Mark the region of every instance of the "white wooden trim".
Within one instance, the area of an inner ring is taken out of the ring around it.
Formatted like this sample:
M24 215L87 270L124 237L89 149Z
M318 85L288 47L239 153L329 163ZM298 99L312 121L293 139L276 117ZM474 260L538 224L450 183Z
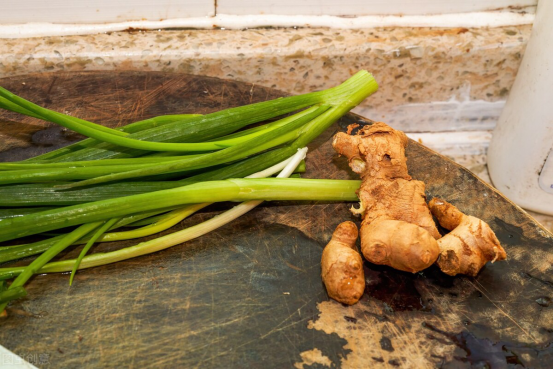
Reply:
M246 15L250 14L311 15L354 15L358 16L369 15L418 15L445 14L488 11L506 9L519 9L527 7L536 7L538 0L481 0L477 1L457 0L353 0L340 1L318 0L217 0L217 14L223 14Z
M0 25L0 38L18 38L90 34L119 31L132 28L139 29L185 28L206 29L216 28L231 29L240 29L270 26L279 27L325 27L341 29L354 29L380 27L493 27L532 24L534 19L534 13L498 12L477 12L475 13L445 14L423 16L419 15L403 16L363 16L352 18L347 18L335 16L243 15L231 15L219 14L213 17L204 17L173 19L158 21L139 21L115 23L93 24L74 24L34 23L7 25Z
M2 0L2 10L0 14L0 24L18 24L36 22L72 24L89 23L93 24L104 23L117 23L142 20L155 21L195 17L206 17L218 14L241 15L323 15L346 16L384 15L420 15L443 14L506 10L518 12L523 10L533 12L538 0L481 0L477 1L457 0L358 0L335 1L329 0L175 0L72 0Z
M214 16L215 12L214 0L87 0L1 0L2 8L0 12L0 24L17 24L35 22L60 23L64 24L97 23L117 23L129 21L156 21L167 19Z

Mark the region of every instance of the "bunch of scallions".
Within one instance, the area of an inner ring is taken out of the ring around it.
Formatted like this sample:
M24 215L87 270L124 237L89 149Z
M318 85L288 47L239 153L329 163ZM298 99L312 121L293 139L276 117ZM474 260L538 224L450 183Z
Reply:
M205 115L165 115L129 124L119 129L112 129L38 106L0 87L0 107L57 124L84 135L87 139L60 149L19 162L0 163L0 263L38 255L28 266L0 268L0 312L4 311L8 302L26 295L24 285L34 273L71 272L70 285L77 270L103 265L155 252L203 235L231 221L266 200L356 201L360 182L352 180L285 178L302 169L307 144L323 132L334 122L378 89L377 83L368 71L360 71L340 85L326 90L227 109ZM115 251L86 255L94 243L135 239L161 232L177 224L188 216L212 203L224 201L244 202L209 220L186 229ZM84 245L77 259L52 261L63 249ZM1 244L31 235L42 236L38 242L5 246ZM66 233L51 235L62 227Z

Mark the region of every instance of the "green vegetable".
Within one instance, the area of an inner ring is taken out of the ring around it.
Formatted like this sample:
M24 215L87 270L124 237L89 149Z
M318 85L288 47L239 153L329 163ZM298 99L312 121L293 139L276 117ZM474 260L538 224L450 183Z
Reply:
M51 238L28 244L8 246L0 247L0 263L18 259L29 256L35 255L43 252L51 247L65 235L57 235ZM100 237L99 241L105 242L132 239L147 236L162 230L159 226L155 228L153 227L146 229L139 229L128 231L113 232L105 234ZM175 207L168 209L163 209L152 212L140 213L125 217L116 223L111 229L115 229L123 227L144 219L174 210ZM89 238L85 236L73 244L83 244L88 242ZM197 209L195 205L190 205L186 208L190 208L188 215L192 214ZM163 223L167 225L169 223Z
M121 131L129 133L136 133L148 129L162 126L169 123L178 122L176 121L184 122L190 118L201 116L200 114L179 114L177 115L167 115L155 117L129 124L120 128ZM48 160L56 160L57 158L67 154L69 156L75 152L86 148L90 148L102 143L103 142L90 138L89 138L67 146L26 160L26 162L32 162Z
M251 134L233 139L217 142L238 143L233 146L217 152L201 155L190 155L168 161L162 159L155 163L116 165L90 166L90 161L86 162L89 166L75 167L78 163L66 168L57 168L61 163L54 164L55 168L50 168L46 164L46 168L13 170L1 172L0 184L8 184L51 181L56 180L90 179L89 183L84 181L80 185L70 183L59 188L70 188L74 186L84 186L97 183L104 177L112 177L121 172L138 171L143 176L176 172L168 168L183 167L182 171L188 171L216 165L241 159L247 149L256 148L260 151L267 147L262 144L271 142L268 146L275 146L286 142L297 135L294 131L327 110L328 106L310 108L302 112L281 120L276 128ZM37 164L11 164L19 168ZM111 160L102 160L103 163L111 164ZM135 162L141 162L139 157ZM3 165L9 168L10 164Z
M81 252L76 260L71 273L69 284L72 285L75 274L82 260L87 253L95 242L111 227L121 219L119 218L112 218L104 223L101 227L98 228L89 240Z
M84 161L66 162L34 161L30 162L29 161L0 163L0 171L11 171L37 169L57 169L97 167L106 167L138 165L151 164L170 161L174 161L183 159L183 156L170 156L156 157L147 156L143 157L97 160ZM196 155L186 155L189 156L199 156L198 154Z
M47 239L24 245L0 246L0 263L34 255L39 255L26 267L0 268L0 280L16 278L8 289L0 290L0 312L10 300L25 295L23 286L33 274L54 271L71 271L70 285L74 278L76 270L123 260L167 248L211 231L243 214L265 200L356 201L360 181L288 178L243 178L262 171L266 177L274 174L279 163L294 155L294 159L279 164L282 172L278 177L287 176L305 170L305 164L298 166L303 158L297 153L338 119L377 89L377 84L369 73L361 71L339 86L326 90L228 109L201 116L180 115L157 117L134 123L118 129L112 129L41 107L0 88L0 107L59 124L89 136L85 141L21 162L0 164L0 207L12 207L0 210L0 242L13 240L32 235L51 236ZM94 243L137 238L154 234L172 227L190 215L211 203L222 201L247 201L204 223L118 251L87 255ZM64 249L85 243L76 260L50 261ZM248 125L279 117L276 121L253 127Z
M0 308L2 308L3 310L2 304L6 303L12 300L14 300L23 297L27 295L27 291L22 287L18 286L20 287L15 287L7 290L3 292L0 292Z
M364 98L376 91L378 86L372 75L365 71L360 71L340 85L326 90L295 96L282 98L223 110L202 116L188 119L184 121L176 121L157 127L130 134L126 137L141 140L160 142L201 142L227 135L251 124L274 118L291 112L321 103L334 105L351 99L353 95L362 93ZM146 152L138 150L125 148L108 143L104 143L92 148L87 148L74 153L67 154L56 158L57 161L93 160L120 157L142 156ZM354 98L352 108L361 100Z
M49 209L46 207L29 207L27 208L6 208L4 209L0 208L0 220L3 219L17 217L27 214L45 210Z
M92 255L83 259L84 262L83 269L93 266L103 265L155 252L181 243L200 236L218 228L244 214L258 205L261 201L251 201L234 206L234 208L200 224L172 234L117 251ZM283 169L278 177L285 177L291 174L298 163L306 154L307 149L303 149L298 152ZM56 271L60 271L67 266L67 262L56 262L47 265L39 270L40 273ZM21 268L6 268L0 270L0 279L5 278L10 278L25 270ZM256 175L262 176L269 175L272 169L268 169L265 173L260 173Z
M318 106L284 119L290 120L287 124L231 147L215 152L193 157L186 157L180 160L146 166L136 169L131 168L131 170L102 176L79 182L59 186L60 189L68 189L119 180L156 175L166 173L172 173L197 169L204 168L241 159L248 156L255 154L280 145L297 138L302 133L298 129L309 122L316 119L325 114L329 107L328 105Z
M65 236L58 241L50 248L42 254L29 265L25 267L13 282L8 289L0 294L0 302L8 295L11 290L21 287L39 270L47 263L58 254L73 243L82 237L100 226L103 222L96 222L82 225ZM6 305L6 301L0 304L0 311L3 311Z
M133 216L124 218L116 223L111 229L132 225L141 222L140 218L151 219L143 228L126 231L113 232L102 235L97 241L106 242L133 239L151 235L169 228L178 223L195 212L209 205L209 203L189 205L167 212L167 209L161 209L166 214L150 216L153 213L142 213L141 217ZM9 247L0 248L0 262L4 262L21 258L27 256L35 255L46 250L54 244L61 236L56 236L48 240L39 241L32 244L11 246ZM280 170L285 168L292 159L288 159L263 171L253 174L248 177L255 178L262 178L271 176ZM75 243L91 242L84 238Z
M69 117L39 106L28 101L0 87L0 96L39 116L43 117L47 120L56 123L88 137L96 139L100 141L114 144L119 146L136 149L151 151L197 152L218 150L238 144L247 140L251 140L264 133L262 132L254 132L249 135L230 138L224 140L193 143L176 143L148 142L126 137L127 133L112 129L80 119Z
M297 149L306 145L307 141L300 138L289 145L271 150L222 167L214 167L206 171L191 176L179 181L165 181L133 182L129 184L129 182L101 184L84 188L76 188L69 191L60 191L54 184L48 183L20 184L8 186L0 186L0 206L51 206L72 205L99 200L173 188L189 184L205 181L232 178L241 178L262 170L267 167L282 161L294 154ZM65 184L63 181L57 184Z
M136 164L134 165L127 165L82 167L64 168L44 168L23 170L5 171L0 172L0 185L24 183L43 182L51 182L55 180L69 180L95 178L99 176L109 175L115 173L122 172L124 173L132 169L150 168L153 164Z
M46 120L52 121L71 129L83 127L87 131L92 131L92 130L120 137L125 137L127 133L99 125L77 118L71 117L43 108L20 97L1 87L0 88L0 107L17 112L39 118L46 118ZM76 132L80 132L74 129Z
M0 220L0 242L71 226L125 216L136 213L156 210L178 205L209 202L260 200L292 200L335 201L357 201L356 191L360 185L360 181L354 180L281 179L274 178L260 179L237 179L224 180L205 182L171 189L71 206L29 214L21 217Z

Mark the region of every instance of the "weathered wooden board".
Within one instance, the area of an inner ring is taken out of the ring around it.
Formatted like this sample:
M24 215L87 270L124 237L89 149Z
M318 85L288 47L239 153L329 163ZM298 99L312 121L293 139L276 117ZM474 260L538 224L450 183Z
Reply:
M0 343L41 367L81 368L85 366L104 367L296 368L438 367L447 368L470 367L550 367L552 362L552 236L526 214L465 169L412 141L408 149L411 175L427 183L428 196L438 196L489 222L508 252L509 260L489 265L475 278L445 276L435 266L415 275L365 263L367 291L359 304L350 308L329 300L319 277L321 252L337 224L345 220L359 221L348 212L349 204L266 204L212 234L162 252L111 265L79 272L72 288L68 284L68 275L40 275L28 283L29 296L9 306L9 317L0 320ZM0 80L1 85L44 106L113 127L159 114L202 113L282 96L280 92L252 85L197 76L148 72L95 72L27 75ZM74 142L78 136L52 125L0 111L0 161L15 161ZM334 154L330 144L331 135L353 121L368 122L365 118L349 114L310 146L307 177L319 178L352 178L344 159ZM179 229L215 215L222 207L212 207L175 227ZM116 249L130 243L97 245L95 252ZM63 257L75 256L78 250L72 250Z

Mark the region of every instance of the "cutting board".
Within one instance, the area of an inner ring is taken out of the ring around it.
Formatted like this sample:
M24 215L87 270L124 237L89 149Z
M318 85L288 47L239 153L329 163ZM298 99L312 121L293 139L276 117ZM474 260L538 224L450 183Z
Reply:
M99 367L301 368L438 367L546 367L552 364L552 235L531 219L527 214L467 170L411 140L407 153L411 176L425 182L428 199L436 195L490 224L508 253L508 260L487 265L476 278L446 276L434 266L415 275L365 263L366 290L361 302L349 308L328 298L320 278L320 256L336 225L344 220L360 221L349 212L350 203L266 203L216 232L151 255L79 272L72 288L67 274L39 275L27 285L28 297L13 303L8 309L9 317L0 320L0 343L40 367L64 368ZM265 87L207 77L157 72L91 72L39 74L0 79L1 85L43 106L112 127L162 114L205 113L286 95ZM0 161L19 160L69 144L81 137L55 125L0 111ZM310 145L305 178L353 178L344 159L335 154L329 142L333 134L354 122L369 124L370 120L350 113ZM209 218L223 210L225 205L210 207L173 228L178 230ZM96 245L94 252L111 250L138 242L134 241ZM63 257L74 257L80 250L68 251Z

